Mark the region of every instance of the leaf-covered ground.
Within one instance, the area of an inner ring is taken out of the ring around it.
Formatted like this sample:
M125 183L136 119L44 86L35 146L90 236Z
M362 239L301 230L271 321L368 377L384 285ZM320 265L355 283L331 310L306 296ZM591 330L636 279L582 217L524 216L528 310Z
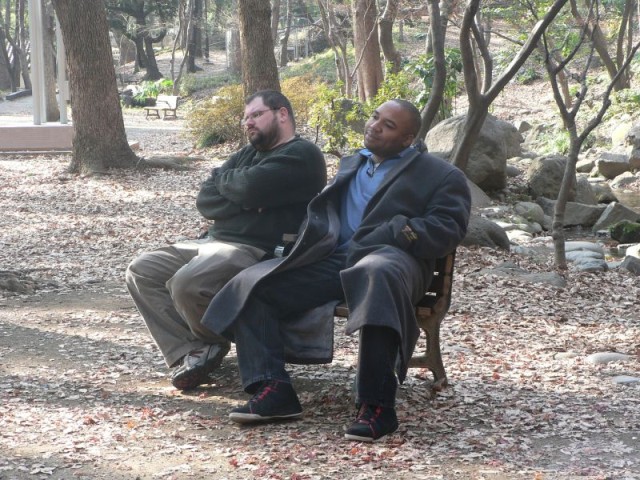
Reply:
M140 252L198 234L204 224L193 206L199 184L218 159L195 162L193 172L135 171L98 178L81 178L65 174L68 156L0 157L0 270L18 273L27 293L0 292L0 479L192 479L359 479L382 478L405 479L640 479L640 383L618 385L611 380L618 375L640 376L640 283L637 276L617 270L596 274L564 273L569 285L563 289L478 273L482 269L510 260L531 271L552 271L551 257L526 257L483 249L459 249L452 307L443 324L443 354L451 386L432 398L425 371L413 370L398 396L400 431L381 442L370 446L343 440L343 429L355 413L351 393L358 341L344 335L342 320L337 322L335 362L325 366L293 367L295 383L306 413L300 421L244 428L227 421L228 410L246 398L239 388L233 350L223 364L215 384L184 395L174 391L168 380L168 372L126 292L123 277L127 263ZM141 153L190 153L187 141L179 135L179 122L148 121L130 133L143 144ZM597 365L586 362L587 355L602 351L630 354L630 361ZM147 126L166 128L154 134Z

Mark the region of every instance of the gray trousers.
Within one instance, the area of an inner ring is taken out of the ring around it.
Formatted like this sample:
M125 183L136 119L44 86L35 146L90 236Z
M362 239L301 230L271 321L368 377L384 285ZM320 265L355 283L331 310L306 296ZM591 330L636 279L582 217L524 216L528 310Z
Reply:
M227 340L203 327L200 322L212 298L229 280L242 270L260 261L267 252L256 247L240 244L223 242L207 238L200 240L189 240L144 253L131 262L126 272L126 284L135 304L144 320L150 333L169 367L175 366L189 352L212 344L228 344Z

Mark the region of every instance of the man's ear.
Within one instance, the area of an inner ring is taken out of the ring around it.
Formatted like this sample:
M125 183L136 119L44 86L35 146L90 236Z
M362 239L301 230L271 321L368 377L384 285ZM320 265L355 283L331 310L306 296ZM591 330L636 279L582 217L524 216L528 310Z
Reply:
M406 148L410 146L413 142L415 140L415 136L411 134L407 134L405 137L405 139L403 142L403 147Z

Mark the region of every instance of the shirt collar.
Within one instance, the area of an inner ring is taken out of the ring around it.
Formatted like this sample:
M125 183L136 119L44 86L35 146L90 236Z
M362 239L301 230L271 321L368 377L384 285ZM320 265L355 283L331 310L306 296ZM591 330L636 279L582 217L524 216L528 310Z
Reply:
M402 151L397 154L396 156L386 159L387 160L399 159L404 157L411 152L415 151L415 147L411 146L409 146ZM369 159L373 156L372 152L366 148L359 150L360 154L365 157Z

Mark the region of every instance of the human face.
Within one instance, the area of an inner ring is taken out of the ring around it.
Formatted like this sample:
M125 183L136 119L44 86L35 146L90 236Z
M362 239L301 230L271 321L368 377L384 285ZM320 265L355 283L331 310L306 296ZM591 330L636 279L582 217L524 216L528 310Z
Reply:
M370 118L365 125L364 143L365 147L382 160L393 157L409 146L410 146L414 139L413 128L410 113L405 110L399 105L392 101L384 103L374 111Z
M280 135L280 129L278 119L278 109L272 109L264 104L262 98L258 97L245 106L243 124L249 141L258 151L265 151L269 150L278 142Z

